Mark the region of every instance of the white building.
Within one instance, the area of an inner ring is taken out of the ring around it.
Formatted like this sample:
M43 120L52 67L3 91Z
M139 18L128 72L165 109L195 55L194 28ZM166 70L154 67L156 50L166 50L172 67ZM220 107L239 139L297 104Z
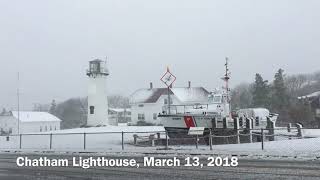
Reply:
M109 73L106 67L106 62L98 59L94 60L89 62L89 68L87 71L87 76L89 77L88 92L88 113L87 126L100 126L109 125L108 118L108 110L107 91L106 80Z
M131 122L131 109L119 108L109 108L109 123L113 125L118 125L120 123L124 123Z
M139 121L145 122L153 124L159 124L161 123L157 116L162 111L163 106L168 105L168 88L153 88L152 83L150 83L150 88L140 89L136 91L132 94L130 98L131 112L131 118L132 124L137 124L138 120ZM205 88L201 87L191 87L190 81L188 87L184 87L178 88L180 87L171 88L169 94L170 92L170 103L176 105L187 105L199 103L200 104L208 104L208 98L209 92Z
M16 134L21 133L19 134L29 133L44 132L49 131L60 130L60 124L61 120L55 116L46 112L36 112L20 111L19 113L16 111L13 111L0 115L0 134ZM19 118L20 122L18 124L18 120ZM18 125L19 127L19 133L18 130Z

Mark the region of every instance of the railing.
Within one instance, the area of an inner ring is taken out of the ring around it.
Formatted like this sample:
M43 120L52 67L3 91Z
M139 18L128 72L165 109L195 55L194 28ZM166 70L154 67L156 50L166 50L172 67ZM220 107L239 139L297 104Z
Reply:
M208 110L209 104L197 104L193 105L167 105L162 107L162 111L166 114L169 114L169 111L170 113L171 114L188 114L189 112L189 114L193 113L194 110ZM170 111L169 110L170 108Z
M153 148L153 147L157 148L162 147L163 149L188 148L192 145L198 150L201 145L202 149L218 150L224 148L229 149L229 146L220 146L222 145L233 144L252 143L256 148L257 143L260 144L260 150L277 150L282 151L281 147L273 146L272 143L279 141L284 142L288 145L284 148L291 148L293 152L297 151L296 146L289 143L296 139L306 139L305 143L313 139L317 142L320 141L320 138L316 138L309 135L308 132L316 131L320 133L320 129L292 128L283 128L265 129L237 129L225 131L225 134L217 134L214 129L213 131L206 129L203 136L197 135L173 138L169 138L170 133L176 133L179 131L154 131L132 132L92 132L70 133L60 133L24 134L16 135L0 136L0 150L31 150L60 151L107 151L111 150L116 151L132 150L147 151L146 147ZM314 152L320 152L320 144L310 142L310 149ZM245 148L251 146L245 144ZM308 149L308 146L302 148Z

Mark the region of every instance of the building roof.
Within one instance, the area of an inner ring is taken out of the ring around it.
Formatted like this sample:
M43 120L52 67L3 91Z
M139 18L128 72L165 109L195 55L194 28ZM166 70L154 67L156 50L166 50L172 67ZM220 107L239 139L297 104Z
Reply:
M150 89L144 88L146 89L140 89L136 91L131 95L130 99L130 103L155 103L159 99L161 95L165 94L169 93L168 92L167 88L154 88ZM172 94L171 90L170 93L171 94Z
M58 121L60 122L61 120L55 116L49 113L45 112L27 111L20 111L19 114L19 118L21 122L51 122ZM18 111L12 111L12 115L17 119L18 119Z
M103 61L99 59L95 59L90 61L88 62L103 62Z
M187 103L206 102L208 102L208 97L209 93L205 88L201 87L192 87L190 88L186 87L184 88L172 88L172 91L175 96L182 102Z
M171 88L170 90L170 94L174 94L175 95L177 99L183 103L189 103L206 102L208 101L208 97L209 93L205 88L201 87L190 87L192 88L185 87L181 87L183 88L176 87L178 88ZM150 89L144 88L146 89L140 89L133 93L130 98L130 103L134 104L135 103L156 103L161 96L163 95L167 95L168 93L168 89L166 88L154 88Z
M131 112L131 109L129 108L123 109L125 108L109 108L109 111L118 112L116 113L127 112Z

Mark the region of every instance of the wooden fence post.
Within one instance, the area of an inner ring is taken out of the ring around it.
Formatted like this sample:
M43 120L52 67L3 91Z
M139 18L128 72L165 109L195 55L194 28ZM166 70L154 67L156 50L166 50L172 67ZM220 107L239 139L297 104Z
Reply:
M275 122L271 121L271 120L268 116L267 118L267 126L269 138L269 141L274 141L275 140L274 133L275 126Z
M50 151L52 148L52 132L50 135Z
M83 147L85 151L86 147L86 133L84 131L83 136L83 146L85 147Z
M124 132L122 130L122 150L124 150Z
M212 131L210 128L209 137L209 142L210 150L213 150L212 143L213 143L212 140Z
M264 149L264 131L262 127L261 129L261 145L263 151Z
M239 136L240 131L239 118L235 117L237 118L234 118L234 129L236 133L237 137L236 135L236 143L239 144L240 144L240 134Z

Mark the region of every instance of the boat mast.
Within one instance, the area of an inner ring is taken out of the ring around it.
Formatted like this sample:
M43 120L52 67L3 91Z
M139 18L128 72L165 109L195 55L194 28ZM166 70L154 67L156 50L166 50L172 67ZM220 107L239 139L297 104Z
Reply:
M225 81L225 88L224 86L226 95L226 102L224 102L229 104L229 113L231 112L230 105L229 91L230 91L229 85L230 75L229 66L228 61L229 61L228 57L226 57L225 70L225 74L223 78L221 79Z
M226 95L227 97L228 103L229 101L229 93L230 89L229 88L229 84L230 74L228 64L228 57L226 57L225 70L225 74L223 78L222 78L225 82Z

